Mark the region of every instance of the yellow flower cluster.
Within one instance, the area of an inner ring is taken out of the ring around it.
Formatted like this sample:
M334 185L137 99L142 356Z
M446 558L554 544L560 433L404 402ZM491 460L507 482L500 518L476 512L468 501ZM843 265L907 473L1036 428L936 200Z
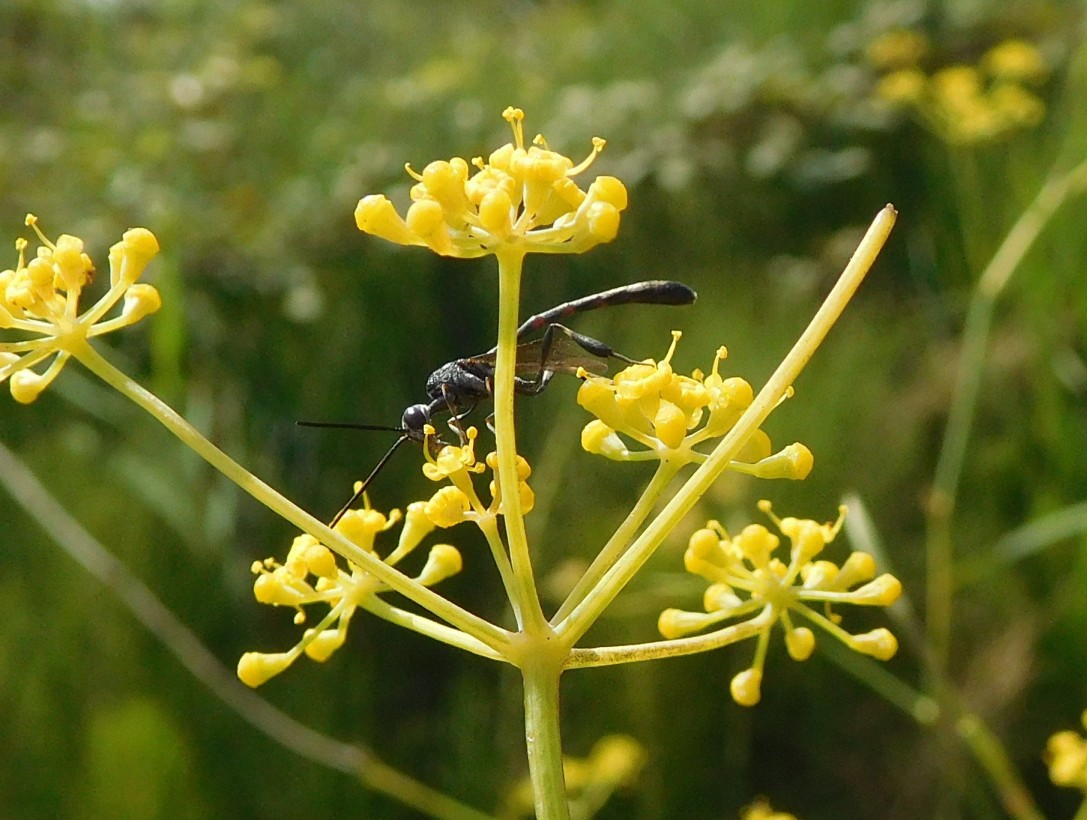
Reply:
M147 264L159 252L158 242L151 232L143 228L134 228L124 233L121 241L111 247L109 254L110 273L109 290L92 306L80 315L79 301L83 289L93 281L95 269L80 238L65 234L53 242L42 233L34 215L27 215L26 224L34 229L41 243L30 262L26 260L27 240L17 240L18 261L16 267L0 272L0 330L16 331L30 338L0 342L0 382L8 379L11 395L20 403L31 403L55 379L72 353L89 338L102 335L135 323L161 306L161 299L154 286L136 283ZM123 298L121 314L107 320L101 319ZM32 369L52 357L53 361L40 373Z
M785 631L786 648L794 660L807 660L815 648L815 635L809 627L792 625L792 613L798 613L854 650L886 661L897 652L897 639L885 628L855 635L843 630L829 608L834 604L889 606L901 595L901 583L889 573L876 577L875 561L868 553L853 552L840 566L828 560L814 560L840 531L846 513L843 506L836 522L820 524L814 521L789 517L780 519L772 513L769 502L761 501L759 506L791 542L788 564L773 555L781 540L762 525L751 524L733 539L716 520L692 534L684 558L686 570L712 582L704 594L704 613L667 609L660 616L658 626L665 638L678 638L740 617L758 625L758 646L753 666L733 677L730 688L733 699L741 705L755 705L761 697L761 681L768 639L774 624L780 621ZM826 614L815 611L810 604L821 604Z
M977 143L999 138L1014 131L1039 125L1044 116L1045 102L1027 87L1044 81L1048 72L1045 60L1037 47L1027 41L1015 39L1002 42L986 52L977 65L950 65L928 74L917 64L925 51L923 37L912 32L893 32L880 38L868 47L869 58L877 68L888 69L877 85L876 96L887 104L914 110L925 123L947 142L960 145Z
M377 608L377 597L390 587L353 563L346 570L339 567L334 552L308 533L296 537L283 564L272 558L253 564L255 598L262 603L295 608L297 625L306 622L305 606L320 603L329 606L329 612L316 626L305 631L301 640L289 651L278 653L245 652L238 664L238 677L253 688L283 671L303 654L317 661L327 660L344 642L350 621L357 608ZM491 503L485 506L475 491L471 476L489 468L496 473L497 459L493 452L481 464L476 460L474 446L478 433L474 426L467 429L463 446L446 445L438 449L430 440L436 430L428 425L423 449L427 459L422 473L433 482L450 481L428 500L409 504L403 517L397 509L386 516L368 507L346 511L332 529L376 557L375 537L404 520L396 548L381 560L392 567L411 554L436 527L447 528L466 521L477 521L503 514L502 494L495 480L490 483ZM413 580L423 586L430 587L462 570L462 556L454 546L439 543L430 549L426 563ZM525 459L518 457L519 490L524 511L530 510L535 497L526 482L531 471Z
M636 461L658 459L684 463L705 461L706 455L695 450L695 446L729 432L753 400L753 390L748 382L738 377L723 378L719 373L719 366L727 351L722 347L717 350L709 376L696 369L690 377L675 373L670 363L681 334L674 330L671 345L664 359L630 365L610 378L579 373L583 380L577 399L581 406L597 417L583 429L581 443L586 451L621 461ZM771 455L771 441L763 431L757 429L745 444L730 468L764 478L804 479L810 471L813 461L811 453L803 444L795 443ZM621 437L620 433L647 448L631 451Z
M1047 743L1046 756L1051 781L1056 785L1075 788L1087 793L1087 739L1071 729L1052 734ZM1081 716L1081 724L1087 729L1087 710Z
M360 230L399 244L424 246L441 255L468 259L494 253L503 246L520 246L525 252L580 253L600 243L610 242L617 235L621 211L627 207L627 191L618 178L599 176L583 191L572 178L587 169L606 142L596 137L591 154L577 166L570 158L550 150L542 136L537 136L533 145L525 148L522 123L524 115L519 108L507 108L502 114L512 127L515 140L492 152L486 163L479 156L470 163L459 157L429 163L420 174L406 168L416 183L410 191L412 203L403 218L384 195L369 195L360 200L354 214Z
M302 624L307 619L303 606L320 603L330 606L329 612L315 627L306 629L301 640L288 652L274 653L247 652L240 659L237 671L239 678L249 686L256 687L283 671L304 653L313 660L325 661L343 644L351 618L358 607L372 604L378 595L388 589L385 584L353 564L346 570L339 566L334 553L312 536L304 534L296 537L283 564L271 558L254 563L254 595L259 602L276 606L288 606L296 609L295 623ZM335 530L369 553L377 555L374 543L377 535L396 525L402 519L398 510L392 511L388 517L372 509L364 508L347 511L334 526ZM415 502L407 507L396 548L381 560L393 567L414 551L435 526L426 513L424 502ZM429 587L459 572L462 566L461 554L452 545L438 544L431 548L425 565L414 579L419 584Z
M426 514L435 525L445 528L467 521L504 514L500 485L494 480L490 481L489 489L492 500L488 506L483 503L476 492L471 476L490 468L497 479L497 454L492 452L487 455L483 464L476 461L474 447L478 432L473 426L466 431L467 442L462 446L447 445L441 448L436 456L432 456L429 440L424 445L427 461L423 468L424 475L432 481L450 480L451 484L438 490L425 505ZM526 460L518 455L517 460L519 489L522 511L528 513L534 505L534 494L526 482L532 471ZM434 435L433 427L427 427L427 436Z

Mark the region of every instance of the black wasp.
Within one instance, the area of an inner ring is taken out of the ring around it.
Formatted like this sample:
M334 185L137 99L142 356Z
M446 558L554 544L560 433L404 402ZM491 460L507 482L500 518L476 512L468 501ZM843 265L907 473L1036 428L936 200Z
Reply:
M519 327L514 388L519 395L537 395L545 388L555 373L576 373L579 368L598 373L604 371L609 358L629 363L636 362L602 342L574 331L556 321L596 309L625 304L687 305L694 302L697 295L693 289L677 281L651 280L626 285L566 302L529 318ZM400 432L400 436L332 521L333 526L360 497L394 452L406 441L425 443L424 429L437 414L450 413L450 424L464 440L459 422L478 405L492 397L496 347L482 354L453 360L436 369L426 380L427 401L405 408L399 428L374 425L299 422L307 426L339 427ZM542 336L530 341L524 339L542 329Z

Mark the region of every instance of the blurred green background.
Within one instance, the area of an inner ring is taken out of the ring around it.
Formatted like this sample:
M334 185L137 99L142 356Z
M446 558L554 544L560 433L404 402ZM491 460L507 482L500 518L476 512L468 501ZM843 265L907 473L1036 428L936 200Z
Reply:
M396 423L437 364L490 347L497 317L494 267L389 245L356 231L351 213L360 196L377 191L406 202L404 163L487 153L510 138L499 113L511 103L526 109L526 132L579 160L596 134L609 140L593 171L621 176L632 194L618 241L583 256L529 259L523 291L526 312L639 278L682 278L701 294L693 308L616 308L576 323L633 357L663 355L671 327L684 329L677 366L708 368L718 344L731 350L725 369L760 385L805 325L877 209L892 201L901 219L871 278L767 427L777 446L799 439L815 452L815 472L801 484L723 480L589 638L590 643L649 641L663 606L697 607L703 585L681 572L686 535L709 516L736 527L759 518L753 502L767 496L781 513L828 520L847 491L862 497L913 606L925 617L925 509L956 380L967 304L981 271L1053 168L1087 159L1087 63L1077 2L712 2L708 0L549 2L4 0L0 5L0 236L13 243L31 210L49 234L79 234L103 271L108 247L134 224L153 229L164 249L147 276L164 293L164 309L134 331L109 338L107 356L183 413L231 455L310 510L327 518L391 443L389 435L295 428L295 419ZM202 687L116 598L71 561L5 493L0 493L0 812L6 817L416 817L411 809L273 744ZM1081 524L1002 562L1001 539L1026 523L1073 507L1087 496L1087 204L1073 197L1046 227L997 302L951 535L956 563L948 676L963 702L990 724L1047 817L1070 816L1079 798L1049 784L1041 752L1050 733L1075 726L1087 702L1087 570ZM775 639L758 708L744 710L728 699L728 679L751 662L751 644L668 662L571 673L563 680L564 736L569 753L584 755L601 735L622 731L642 741L650 757L636 788L617 795L600 817L730 818L759 793L802 818L1003 817L990 782L952 734L918 724L836 664L824 637L810 662L793 663ZM30 408L0 400L0 434L83 524L156 592L228 667L246 650L286 650L298 637L288 613L254 603L250 562L285 552L295 532L187 453L153 421L73 366ZM327 665L299 662L260 693L318 732L363 745L417 778L489 813L525 769L520 698L516 673L358 615L346 646ZM519 429L541 506L528 520L545 589L562 589L564 573L609 534L650 474L645 466L612 464L580 452L576 381L557 379L547 393L519 406ZM976 66L982 94L1013 86L1021 106L972 130L932 102L892 104L888 76L932 76L952 65ZM486 617L505 618L487 551L461 528L467 568L442 591ZM387 510L429 493L415 453L399 453L371 490L373 504ZM984 71L990 49L1011 39L1036 47L1041 66L1011 78ZM890 671L921 688L923 651L906 640ZM855 632L887 623L886 613L849 612L844 625Z

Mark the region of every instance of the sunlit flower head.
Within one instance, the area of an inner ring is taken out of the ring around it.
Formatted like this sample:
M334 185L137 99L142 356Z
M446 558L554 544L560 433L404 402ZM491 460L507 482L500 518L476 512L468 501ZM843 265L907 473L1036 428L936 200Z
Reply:
M385 584L354 564L342 568L331 550L312 536L304 534L295 538L285 560L281 563L272 558L254 564L254 595L259 603L295 608L295 623L301 625L308 619L305 607L316 604L328 606L328 612L316 625L305 630L301 640L287 652L277 653L248 652L238 661L238 677L248 685L256 687L284 670L303 654L317 661L325 661L344 643L350 621L356 610L389 589ZM377 537L403 521L396 547L381 560L393 567L414 551L435 526L426 514L424 502L409 504L403 516L396 509L387 516L368 507L349 510L336 522L335 530L367 552L378 555L375 545ZM451 545L439 544L431 547L425 563L414 578L417 583L429 587L459 572L463 566L460 553Z
M600 175L583 190L573 179L587 169L606 142L596 137L589 155L579 163L550 149L542 135L525 147L522 110L510 107L502 113L513 131L513 141L493 151L485 162L480 156L469 162L460 157L433 161L418 172L407 166L408 174L417 181L411 190L412 203L403 218L385 195L369 195L360 200L354 215L360 230L399 244L424 246L441 255L468 258L495 253L503 246L518 246L525 252L578 253L615 238L627 199L626 189L617 178Z
M761 684L768 639L774 625L779 621L784 629L787 652L797 661L806 660L815 648L815 634L809 627L793 625L793 614L798 614L856 651L887 661L897 650L897 640L883 627L863 634L850 634L839 626L840 617L831 611L832 604L889 606L901 595L901 583L889 573L876 577L875 561L868 553L853 552L840 565L824 559L815 560L836 537L844 522L845 508L841 507L837 521L825 523L789 517L780 519L773 514L768 501L759 505L789 542L788 556L784 560L776 555L782 539L762 525L751 524L732 538L716 520L692 534L684 559L686 570L711 582L705 592L703 613L668 608L660 615L658 626L665 638L678 638L738 619L759 624L755 663L734 678L730 687L733 698L742 705L754 705L761 698Z
M27 262L28 241L20 238L16 243L18 259L15 269L0 270L0 331L13 331L23 338L11 341L0 341L0 382L7 380L12 396L21 403L31 403L54 380L74 351L88 339L128 326L159 309L162 300L152 285L136 283L147 264L159 251L158 242L151 232L143 228L130 229L109 251L109 289L97 302L80 314L81 291L94 280L95 268L80 238L65 234L52 241L39 229L35 215L27 215L26 224L34 230L40 243L33 257ZM123 299L120 314L110 319L102 319ZM34 369L52 358L44 372Z
M740 377L721 377L718 366L728 353L723 347L717 350L708 376L697 370L689 376L676 373L670 363L682 334L674 330L672 343L665 357L658 362L651 360L631 365L610 377L579 373L583 380L577 399L581 406L597 417L583 429L581 442L586 451L619 461L670 460L682 463L705 461L706 455L694 448L706 441L722 437L732 429L755 397L750 384ZM804 445L796 443L773 455L769 436L757 429L741 449L730 469L760 477L803 479L811 471L812 455ZM642 446L631 450L624 437Z
M446 528L468 521L505 514L502 502L502 494L498 478L497 454L488 453L483 463L476 461L474 446L479 433L475 427L469 427L465 433L466 442L460 446L446 445L437 450L436 456L431 454L432 447L424 447L427 463L423 465L424 476L435 482L450 481L449 485L440 488L425 505L425 513L436 526ZM527 461L518 454L517 459L518 486L523 514L529 512L534 504L534 495L527 482L532 470ZM478 495L472 477L488 469L492 470L494 478L489 482L490 504L485 504ZM434 429L428 426L425 433L428 438L434 435Z
M1079 789L1087 794L1087 739L1071 729L1055 733L1048 739L1045 756L1051 780L1055 785ZM1087 710L1081 716L1081 723L1087 730Z

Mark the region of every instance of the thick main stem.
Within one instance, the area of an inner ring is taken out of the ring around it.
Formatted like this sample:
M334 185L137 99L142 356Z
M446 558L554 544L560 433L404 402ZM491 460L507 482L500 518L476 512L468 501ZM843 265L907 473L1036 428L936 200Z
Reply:
M533 786L537 820L570 820L562 762L561 733L559 722L559 686L561 666L551 663L531 662L523 668L526 741L531 782Z
M510 649L510 659L522 670L524 690L526 747L538 820L568 820L569 814L564 778L559 717L559 680L569 645L560 645L552 628L544 616L535 583L521 503L514 421L514 396L520 279L524 256L523 248L511 246L497 253L499 268L499 324L494 383L494 409L498 472L504 520L513 574L511 603L518 618L521 634Z

